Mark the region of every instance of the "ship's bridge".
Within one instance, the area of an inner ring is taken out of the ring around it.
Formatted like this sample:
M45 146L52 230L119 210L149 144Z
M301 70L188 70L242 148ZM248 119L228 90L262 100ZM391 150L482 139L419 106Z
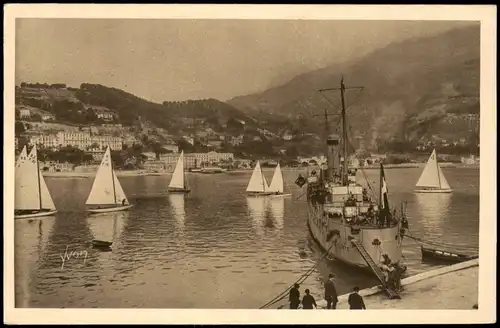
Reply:
M363 187L358 184L351 184L348 186L328 185L327 189L330 193L328 201L324 205L324 210L329 217L342 217L347 219L351 218L355 218L359 216L368 213L371 207L375 213L378 209L378 205L373 203L363 195Z

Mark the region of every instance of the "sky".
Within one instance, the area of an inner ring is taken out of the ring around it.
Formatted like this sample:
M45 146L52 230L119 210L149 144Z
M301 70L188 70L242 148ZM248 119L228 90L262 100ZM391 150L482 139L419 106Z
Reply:
M254 20L128 19L42 19L24 18L16 20L16 82L65 83L69 86L77 87L82 83L95 83L118 88L155 102L195 99L214 98L224 101L234 97L258 92L283 83L298 74L357 57L393 42L415 37L429 36L462 26L465 22L397 21L282 20Z

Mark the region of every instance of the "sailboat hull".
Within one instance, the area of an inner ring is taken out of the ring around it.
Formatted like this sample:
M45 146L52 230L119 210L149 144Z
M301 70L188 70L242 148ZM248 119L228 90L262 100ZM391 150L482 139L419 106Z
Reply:
M57 212L57 210L49 210L51 211L46 211L34 213L27 214L21 215L14 215L14 218L17 219L31 218L40 217L51 216L56 214Z
M132 205L125 205L127 206L122 206L107 208L100 208L88 209L86 210L90 213L107 213L111 212L124 211L129 209L134 206Z
M190 192L192 190L188 189L183 189L169 188L168 191L170 193L183 193L185 194Z
M274 194L275 193L269 192L247 192L247 196L250 197L257 197L270 196Z
M275 198L285 197L289 197L293 195L290 193L281 193L279 194L271 194L270 197Z
M415 193L451 193L452 191L452 189L417 189L416 188Z

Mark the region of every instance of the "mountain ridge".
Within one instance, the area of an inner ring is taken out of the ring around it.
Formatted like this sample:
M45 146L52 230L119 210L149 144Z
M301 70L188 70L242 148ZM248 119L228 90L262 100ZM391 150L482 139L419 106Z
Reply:
M395 42L374 51L360 58L341 64L336 64L298 75L287 83L260 93L236 97L226 102L247 113L262 111L286 117L310 116L322 112L326 106L331 112L333 106L317 93L318 88L337 87L336 82L344 75L347 86L362 84L365 88L360 98L348 113L356 134L365 134L365 141L373 145L378 137L386 140L396 137L415 139L426 137L435 132L434 121L444 119L451 111L459 112L468 107L468 113L479 114L479 98L480 28L476 25L458 28L436 35ZM418 120L429 115L426 121L430 127ZM352 95L346 94L348 105L352 100ZM338 95L333 98L333 104L339 103ZM464 99L469 98L463 103L457 99Z

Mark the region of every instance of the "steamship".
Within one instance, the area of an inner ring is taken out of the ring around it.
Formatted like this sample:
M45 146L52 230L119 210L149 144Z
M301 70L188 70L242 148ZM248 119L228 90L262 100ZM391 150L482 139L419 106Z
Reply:
M354 266L372 271L384 285L384 279L379 264L383 258L389 258L391 262L400 273L404 272L406 268L402 263L402 240L407 223L404 213L403 203L399 212L389 208L389 202L387 185L382 163L380 167L380 190L369 197L367 190L356 179L357 169L349 168L348 163L348 137L346 111L344 97L345 91L352 88L346 88L342 77L340 88L324 89L318 91L322 92L336 90L340 91L341 103L340 121L341 123L340 134L329 134L328 113L325 109L326 148L327 162L317 170L308 171L306 178L300 174L296 182L301 187L306 186L307 204L308 208L307 225L311 235L324 251L328 252L328 257Z

